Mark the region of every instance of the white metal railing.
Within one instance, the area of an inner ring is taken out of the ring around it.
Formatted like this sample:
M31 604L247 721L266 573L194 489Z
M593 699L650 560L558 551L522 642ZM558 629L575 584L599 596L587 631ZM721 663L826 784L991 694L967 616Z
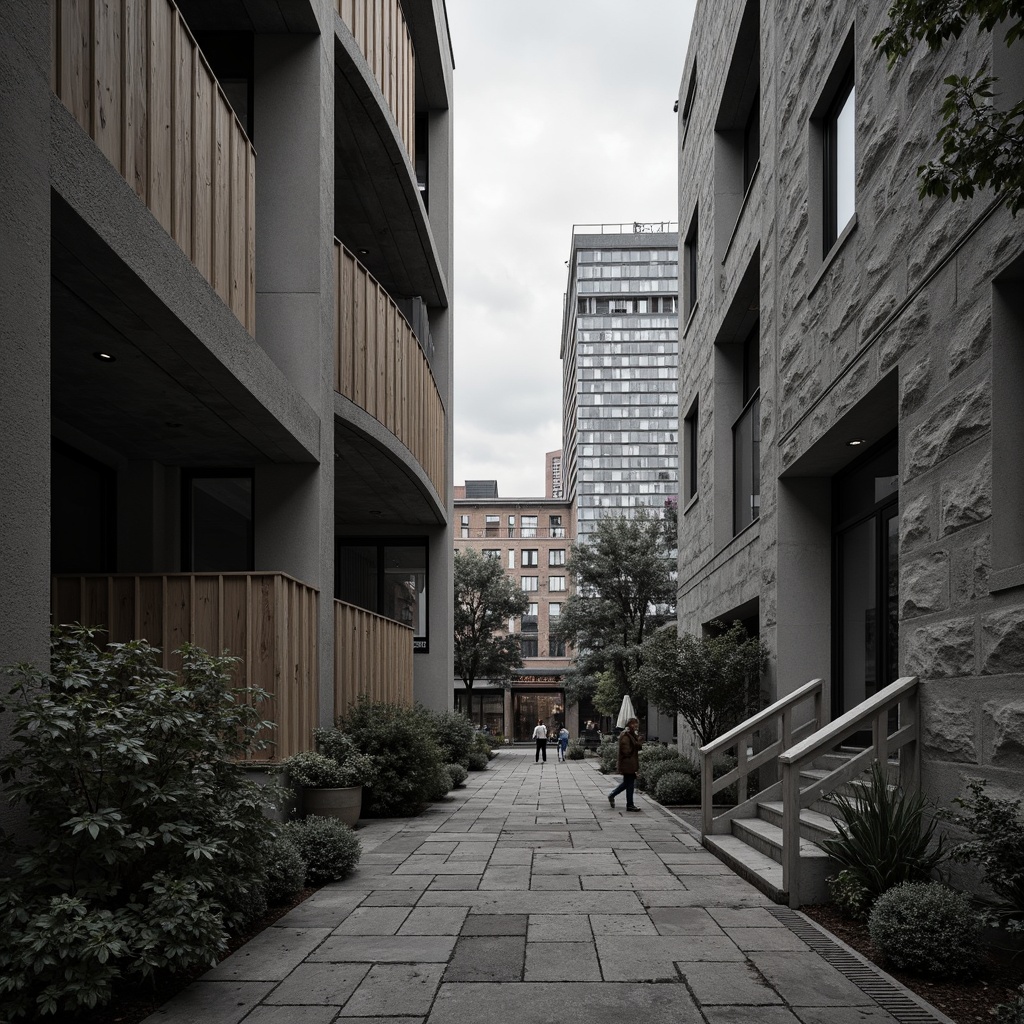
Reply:
M828 691L821 679L813 679L726 733L700 748L702 763L702 830L705 835L727 833L731 827L731 820L753 810L757 802L778 798L783 784L778 781L752 795L748 795L749 773L780 757L795 741L823 727L829 716ZM730 786L734 781L737 785L737 804L714 815L713 799L715 794ZM736 752L737 766L717 779L713 779L713 758L733 748ZM806 721L798 721L797 709L803 709L811 704Z
M917 791L920 779L918 676L900 678L837 719L784 751L778 759L782 769L781 787L783 807L783 889L789 892L790 907L799 907L799 878L800 864L799 845L800 811L828 795L870 768L876 760L884 766L895 753L899 755L899 784L906 791ZM870 743L823 777L810 780L801 786L801 770L854 736L870 729Z

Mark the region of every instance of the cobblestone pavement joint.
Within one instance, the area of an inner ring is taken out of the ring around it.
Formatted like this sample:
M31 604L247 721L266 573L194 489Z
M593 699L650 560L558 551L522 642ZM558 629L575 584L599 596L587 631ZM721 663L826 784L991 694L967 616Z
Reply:
M535 763L531 751L506 749L458 790L413 819L362 820L358 831L363 851L359 868L349 879L323 888L147 1018L146 1024L350 1024L385 1020L390 1024L466 1024L506 1018L518 1023L619 1024L627 1016L647 1024L855 1024L949 1020L872 967L868 972L875 984L855 983L866 963L799 914L778 907L703 849L692 828L654 802L643 801L641 815L609 808L606 794L616 781L599 773L594 760ZM849 959L859 970L842 969Z

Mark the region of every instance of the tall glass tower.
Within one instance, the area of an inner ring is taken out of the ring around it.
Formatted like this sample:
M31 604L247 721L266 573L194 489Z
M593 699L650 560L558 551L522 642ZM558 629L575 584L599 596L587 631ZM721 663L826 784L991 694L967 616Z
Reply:
M563 365L563 478L567 496L576 506L578 540L586 538L599 518L629 514L642 505L660 513L667 498L678 496L678 231L675 222L573 226L560 353Z

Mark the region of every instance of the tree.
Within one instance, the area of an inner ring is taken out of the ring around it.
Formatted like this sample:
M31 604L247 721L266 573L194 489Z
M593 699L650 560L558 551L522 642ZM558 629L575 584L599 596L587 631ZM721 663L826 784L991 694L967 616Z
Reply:
M673 562L669 556L662 520L642 508L635 517L610 517L600 520L591 538L571 546L567 569L577 587L564 606L556 633L577 651L574 666L565 681L567 701L578 699L581 694L594 692L599 674L608 673L602 692L616 686L620 698L631 690L631 676L639 663L641 646L646 637L669 618L668 606L674 602Z
M991 102L998 79L979 70L973 76L948 76L944 81L949 88L941 108L943 123L936 137L942 148L939 158L918 167L919 196L951 196L952 200L971 197L977 191L991 186L1014 216L1024 205L1024 99L1004 110ZM958 38L975 19L983 32L1005 31L1005 42L1008 47L1024 35L1024 0L894 0L889 10L890 24L873 38L873 45L887 55L891 64L908 53L918 41L925 40L930 50L939 51L950 38Z
M528 599L505 572L498 560L487 558L474 551L456 552L454 563L454 624L455 670L469 690L478 678L489 678L492 682L505 683L511 679L511 670L522 664L521 648L518 635L506 633L509 619L524 614L528 606Z
M714 633L699 637L689 634L679 634L672 628L661 629L644 644L642 664L637 675L637 684L646 697L666 713L681 715L694 731L701 746L758 711L763 703L760 679L767 667L769 651L759 637L749 637L742 623L736 621L727 631L721 622L711 623Z

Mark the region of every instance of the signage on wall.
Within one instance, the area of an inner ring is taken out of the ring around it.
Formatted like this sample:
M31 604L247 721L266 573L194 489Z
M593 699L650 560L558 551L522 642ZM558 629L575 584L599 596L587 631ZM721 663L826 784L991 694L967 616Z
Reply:
M427 637L415 636L413 640L413 649L414 653L427 653L429 652Z

